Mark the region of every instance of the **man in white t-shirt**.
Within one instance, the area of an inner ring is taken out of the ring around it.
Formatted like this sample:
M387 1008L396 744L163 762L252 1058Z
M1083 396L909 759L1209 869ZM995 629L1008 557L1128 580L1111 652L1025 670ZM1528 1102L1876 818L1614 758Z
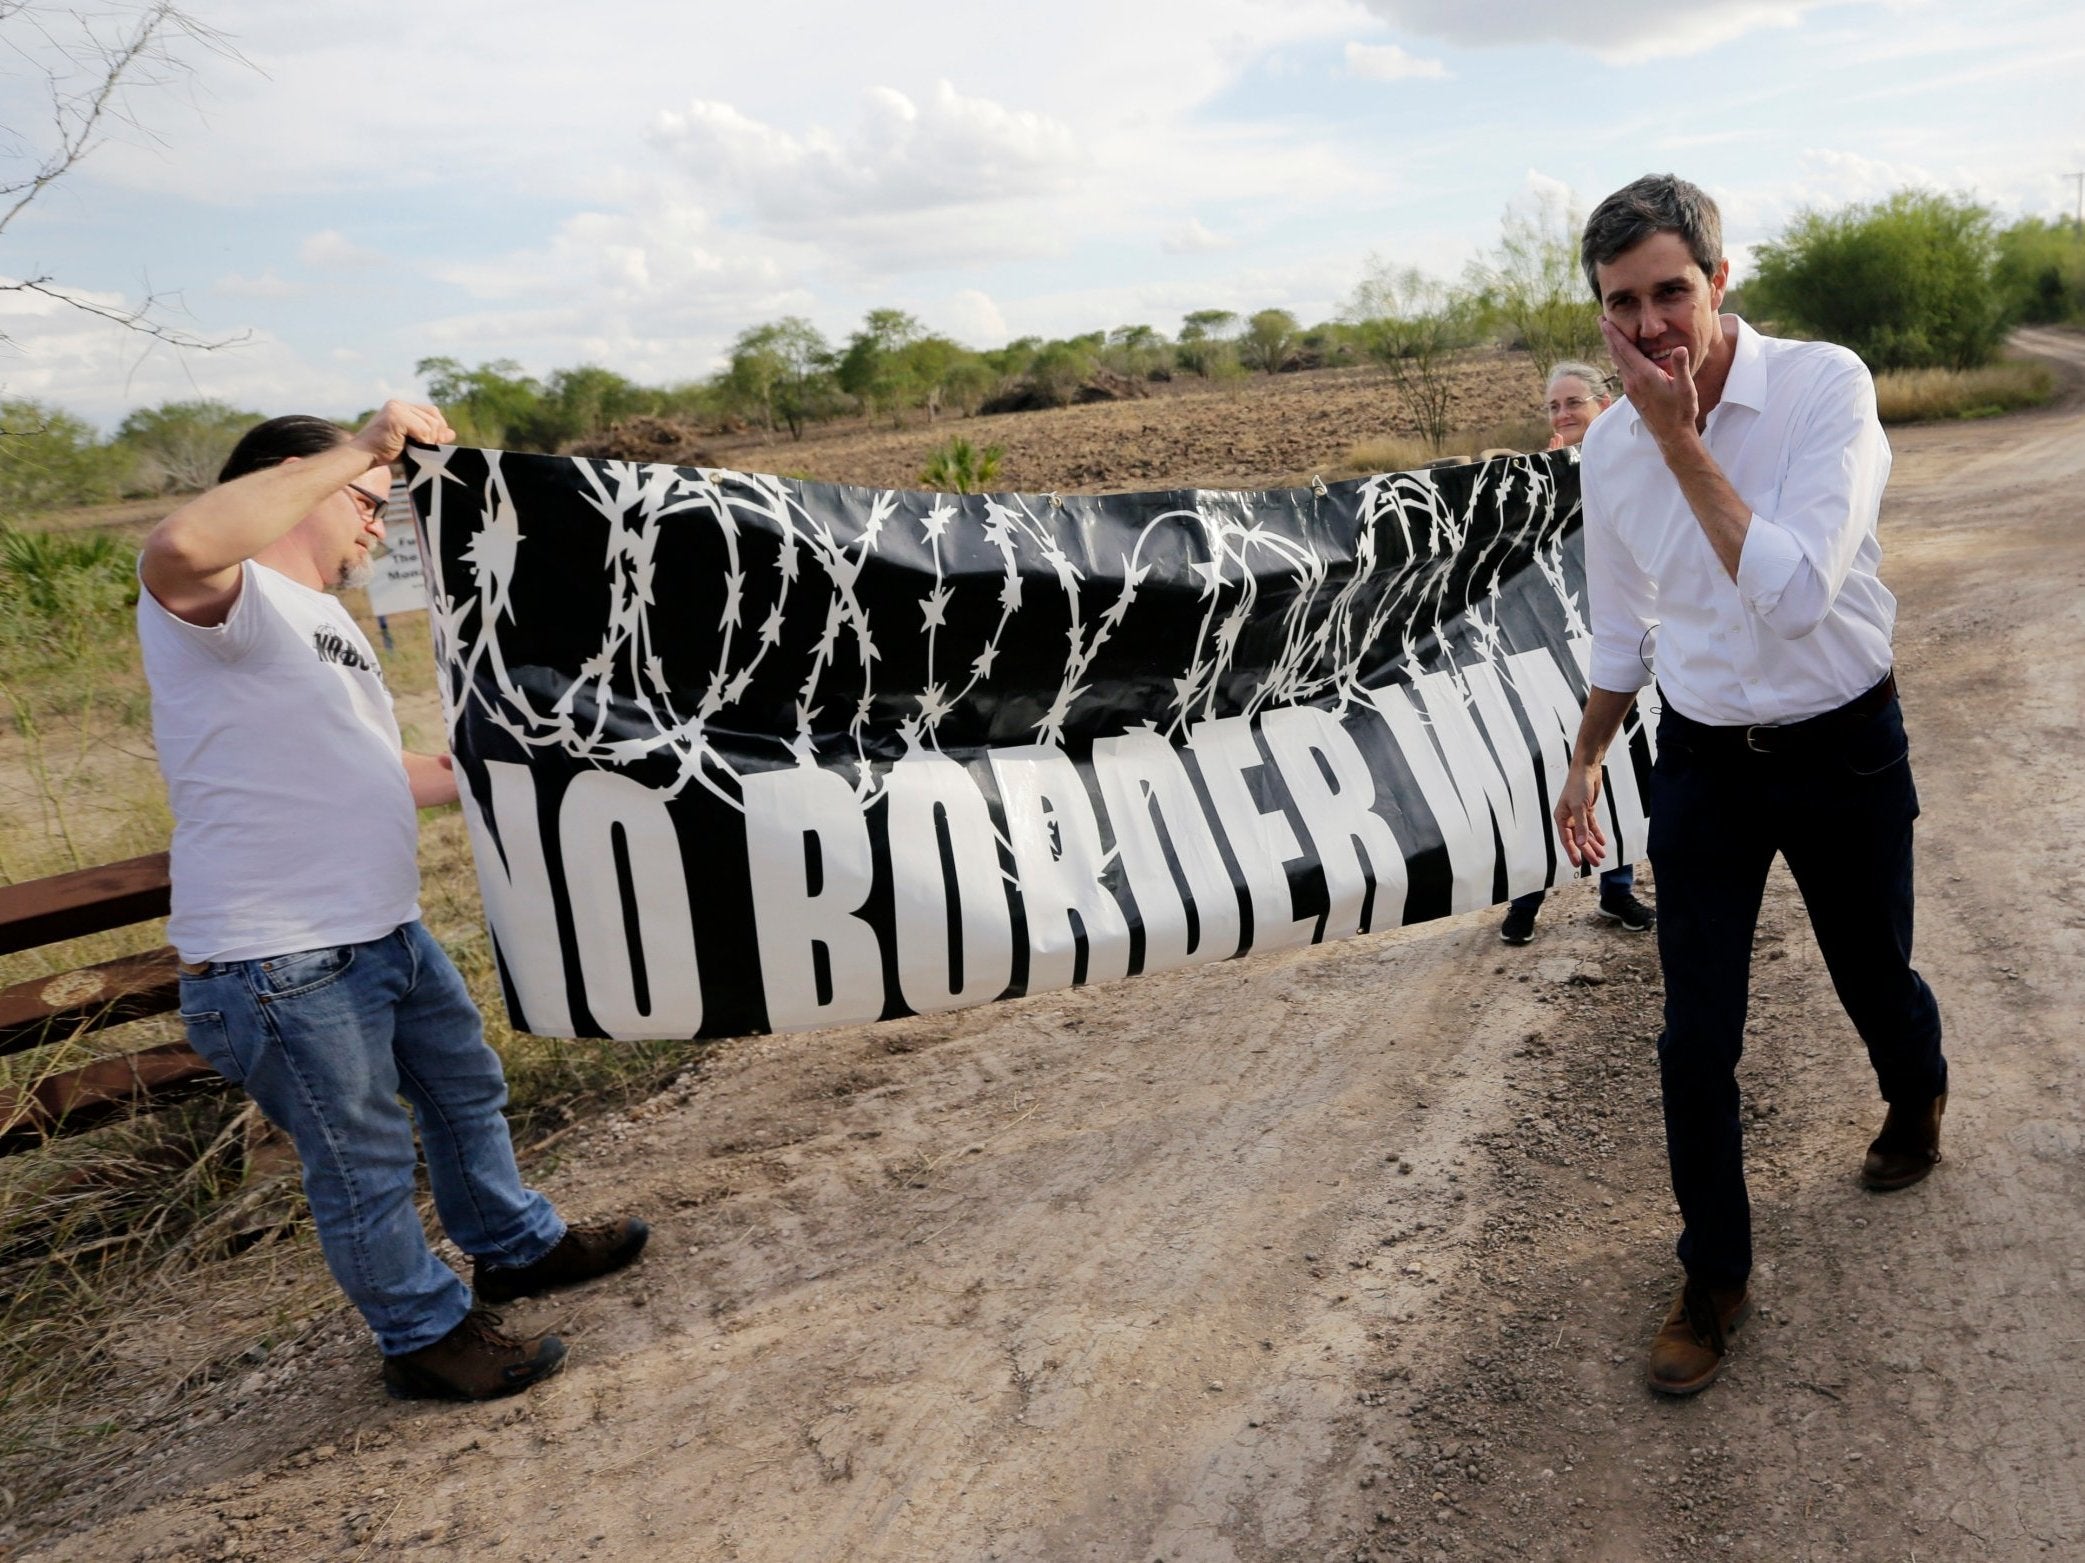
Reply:
M389 468L409 437L435 443L455 437L435 408L390 401L358 435L316 417L275 418L243 436L214 488L170 514L145 541L137 624L153 700L154 737L173 811L171 940L181 957L181 1013L191 1045L293 1139L327 1265L377 1336L387 1391L400 1398L484 1399L517 1391L558 1369L566 1350L555 1335L515 1338L487 1305L607 1273L636 1259L648 1232L634 1217L569 1228L542 1195L522 1185L505 1119L504 1074L460 975L418 920L417 810L458 798L448 757L405 753L373 650L331 591L367 583L383 532ZM414 1199L416 1123L437 1210L448 1236L472 1256L475 1293L430 1250Z
M1736 1069L1743 1045L1753 935L1772 859L1783 856L1798 886L1835 989L1867 1050L1888 1112L1860 1170L1870 1190L1896 1191L1922 1180L1937 1163L1948 1076L1937 1002L1913 965L1913 823L1919 811L1891 659L1895 600L1879 579L1878 515L1891 460L1866 367L1841 346L1766 338L1720 307L1729 274L1716 204L1698 187L1669 175L1647 175L1607 197L1586 222L1581 258L1629 404L1598 419L1582 444L1586 563L1592 636L1591 689L1555 819L1572 862L1599 861L1606 849L1598 811L1602 758L1649 671L1640 653L1655 626L1661 716L1647 852L1658 880L1665 1025L1658 1047L1670 1174L1684 1224L1677 1251L1687 1278L1650 1350L1649 1385L1664 1394L1693 1394L1717 1377L1732 1333L1748 1314L1752 1250Z

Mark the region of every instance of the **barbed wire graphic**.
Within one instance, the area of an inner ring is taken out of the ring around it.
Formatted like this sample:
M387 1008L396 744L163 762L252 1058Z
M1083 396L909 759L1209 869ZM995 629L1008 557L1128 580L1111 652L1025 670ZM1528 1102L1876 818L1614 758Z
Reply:
M1436 471L1386 474L1341 489L1167 494L1132 534L1108 508L1151 505L1155 497L953 496L836 487L732 471L414 446L407 451L409 489L427 530L432 616L452 745L467 719L485 721L523 750L556 750L582 766L663 768L668 797L696 785L738 809L749 691L791 689L789 732L764 731L798 763L845 764L865 806L879 796L879 757L943 749L950 724L972 718L1016 660L1041 709L1022 741L1058 747L1102 717L1183 741L1198 723L1309 701L1342 713L1395 663L1417 672L1452 624L1465 656L1511 676L1497 592L1507 573L1532 563L1573 637L1585 634L1583 605L1565 570L1562 541L1578 507L1559 490L1559 467L1577 457L1498 457L1444 487ZM516 580L531 568L571 569L571 528L517 503L512 467L536 505L545 461L558 462L563 491L606 526L599 580L572 583L605 605L596 646L568 670L517 659ZM1140 649L1139 678L1169 695L1135 714L1109 710L1102 692L1112 647L1135 632L1158 591L1175 617L1191 593L1193 629L1154 661ZM679 528L703 528L723 561L720 580L692 583L672 577L660 553ZM665 643L686 644L696 585L723 598L715 627L697 626L701 667L669 669ZM1093 537L1114 540L1113 558L1095 558Z

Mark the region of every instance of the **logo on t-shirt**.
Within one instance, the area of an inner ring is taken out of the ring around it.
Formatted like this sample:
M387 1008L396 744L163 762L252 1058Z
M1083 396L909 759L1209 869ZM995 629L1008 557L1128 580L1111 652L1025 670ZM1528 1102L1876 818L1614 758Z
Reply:
M366 671L374 671L374 667L360 651L336 631L320 627L313 632L314 649L322 660Z

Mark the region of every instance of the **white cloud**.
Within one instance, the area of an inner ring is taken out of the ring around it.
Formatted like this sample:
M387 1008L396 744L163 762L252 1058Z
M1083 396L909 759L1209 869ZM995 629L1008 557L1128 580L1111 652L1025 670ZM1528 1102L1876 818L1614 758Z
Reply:
M1949 189L1956 182L1916 164L1884 160L1841 149L1813 148L1802 152L1791 175L1770 186L1732 190L1710 189L1722 210L1726 234L1738 233L1751 240L1773 237L1798 213L1806 209L1829 210L1849 204L1873 202L1906 187Z
M1190 218L1185 224L1169 232L1160 243L1164 253L1178 255L1221 251L1235 248L1237 243L1235 238L1211 230L1197 218Z
M997 347L1010 339L1011 335L999 306L989 295L979 289L964 289L958 291L942 305L928 312L930 323L964 344L976 348Z
M347 270L368 269L386 264L388 259L380 252L353 242L337 229L328 228L314 233L305 238L299 246L298 259L304 266L317 270Z
M1697 54L1763 28L1798 26L1805 12L1818 8L1824 0L1656 0L1584 0L1570 7L1526 4L1524 0L1362 0L1368 9L1393 26L1467 47L1539 43L1555 43L1587 49L1609 63L1636 63L1657 58Z
M131 409L169 400L211 398L270 413L298 410L344 415L379 401L392 388L367 367L357 374L324 366L275 337L254 332L235 344L210 352L176 352L120 327L34 295L0 294L0 332L9 342L0 348L0 395L50 401L110 429ZM97 303L119 307L125 302L118 294L88 294Z
M1415 79L1447 79L1451 74L1443 61L1415 56L1394 45L1372 45L1349 41L1344 51L1346 73L1354 77L1388 82Z
M753 119L727 103L697 100L684 111L660 114L649 137L697 187L727 192L775 232L798 233L850 218L902 216L985 204L1065 189L1086 158L1066 125L1041 113L1013 110L988 99L964 96L942 80L922 104L887 86L866 91L858 124L844 137L818 126L798 136Z
M249 277L234 273L220 278L210 287L212 292L225 297L270 300L293 298L304 290L282 278L270 266L257 276Z

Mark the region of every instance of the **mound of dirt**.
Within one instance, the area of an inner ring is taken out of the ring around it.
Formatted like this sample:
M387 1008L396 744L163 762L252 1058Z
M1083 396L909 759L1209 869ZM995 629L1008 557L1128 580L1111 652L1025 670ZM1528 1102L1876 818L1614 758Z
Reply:
M1102 369L1097 371L1070 393L1069 404L1086 404L1148 399L1152 393L1147 382ZM1067 404L1065 399L1052 391L1031 381L1023 382L985 401L978 409L980 415L1041 411Z
M687 423L641 414L613 424L606 429L567 447L564 454L593 458L707 467L717 465L701 443L703 433Z

